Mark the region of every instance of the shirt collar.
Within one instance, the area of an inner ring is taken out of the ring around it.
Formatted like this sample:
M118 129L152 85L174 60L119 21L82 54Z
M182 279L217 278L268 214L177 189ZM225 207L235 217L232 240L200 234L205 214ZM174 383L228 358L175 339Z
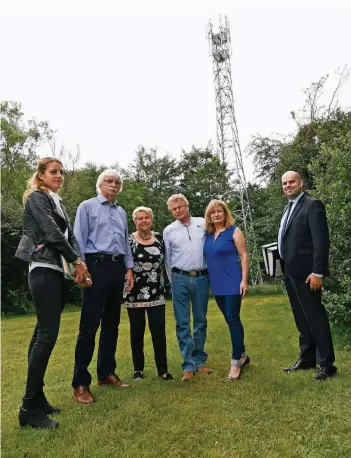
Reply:
M301 192L298 196L293 199L290 199L289 202L297 203L303 195L304 193L305 192Z
M62 199L58 194L53 192L54 191L49 190L48 192L50 196L54 199L59 199L57 200L62 201Z
M189 224L185 224L182 222L178 220L176 220L179 225L186 227L190 226L192 222L192 217L190 214Z
M106 198L101 194L99 193L97 196L97 198L102 205L104 202L108 202ZM116 200L110 205L114 205L118 206L118 202Z

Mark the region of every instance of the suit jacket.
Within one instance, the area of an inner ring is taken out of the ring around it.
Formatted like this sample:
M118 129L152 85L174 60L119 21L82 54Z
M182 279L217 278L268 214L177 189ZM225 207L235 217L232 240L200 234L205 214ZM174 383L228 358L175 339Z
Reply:
M304 194L299 200L290 216L282 241L283 252L284 256L284 268L286 272L294 278L306 279L309 274L313 273L327 275L328 271L329 239L329 234L325 209L324 204L319 200L310 197ZM284 212L289 208L285 207Z

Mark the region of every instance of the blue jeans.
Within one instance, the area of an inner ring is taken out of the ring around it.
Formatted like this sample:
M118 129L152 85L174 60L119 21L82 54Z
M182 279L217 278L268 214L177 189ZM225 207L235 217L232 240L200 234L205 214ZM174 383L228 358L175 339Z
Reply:
M203 366L207 359L207 355L204 351L204 347L206 338L207 324L206 316L207 312L208 302L209 281L207 275L201 276L193 277L172 272L171 278L172 286L173 304L176 323L176 333L180 350L184 359L181 365L184 371L191 371L195 372L197 367ZM193 335L191 334L190 319L190 299L192 304L193 324Z
M240 295L216 295L215 298L218 306L223 314L226 321L228 325L230 332L232 344L232 360L239 361L241 357L245 352L244 339L244 331L243 326L240 319L241 297Z

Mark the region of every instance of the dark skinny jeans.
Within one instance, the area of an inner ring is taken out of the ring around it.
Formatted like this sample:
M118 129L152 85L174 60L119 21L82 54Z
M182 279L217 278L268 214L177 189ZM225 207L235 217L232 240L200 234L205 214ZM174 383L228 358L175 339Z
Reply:
M239 360L245 351L244 340L244 331L243 326L240 319L241 297L240 295L226 295L224 296L216 295L215 298L218 306L223 314L226 321L228 325L230 332L232 344L232 360Z
M29 285L34 303L37 321L31 341L29 345L28 358L28 368L26 390L23 400L25 408L31 408L35 409L38 399L43 392L44 378L50 357L58 336L60 324L61 313L64 306L64 278L63 273L50 268L42 267L38 267L29 272Z
M166 347L165 316L165 305L158 306L134 308L127 308L128 312L130 324L131 347L134 367L134 371L144 371L144 338L146 323L146 312L148 316L148 322L153 344L155 361L158 373L161 376L168 372L167 362Z

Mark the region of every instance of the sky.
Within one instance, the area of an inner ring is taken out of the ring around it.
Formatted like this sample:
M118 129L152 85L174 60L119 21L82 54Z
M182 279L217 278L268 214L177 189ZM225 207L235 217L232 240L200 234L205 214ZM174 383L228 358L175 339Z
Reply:
M117 162L124 167L133 160L137 146L158 147L160 154L168 153L178 158L182 150L189 151L192 146L205 147L210 140L216 145L216 114L212 62L206 37L206 24L211 17L216 33L219 13L229 18L232 42L231 60L235 109L240 141L244 156L244 168L248 179L253 180L252 158L245 155L248 144L255 135L287 135L295 130L296 125L289 112L301 109L304 103L303 89L321 77L330 74L323 99L327 103L336 84L335 70L351 64L350 2L330 2L304 1L257 2L180 0L176 1L127 1L53 0L1 0L0 36L2 69L0 76L0 99L21 102L26 119L48 120L56 135L58 148L62 145L74 151L78 143L81 151L81 164L88 162L109 165ZM339 98L342 107L351 107L351 76L340 91ZM42 146L38 152L41 156L50 153L48 147Z

